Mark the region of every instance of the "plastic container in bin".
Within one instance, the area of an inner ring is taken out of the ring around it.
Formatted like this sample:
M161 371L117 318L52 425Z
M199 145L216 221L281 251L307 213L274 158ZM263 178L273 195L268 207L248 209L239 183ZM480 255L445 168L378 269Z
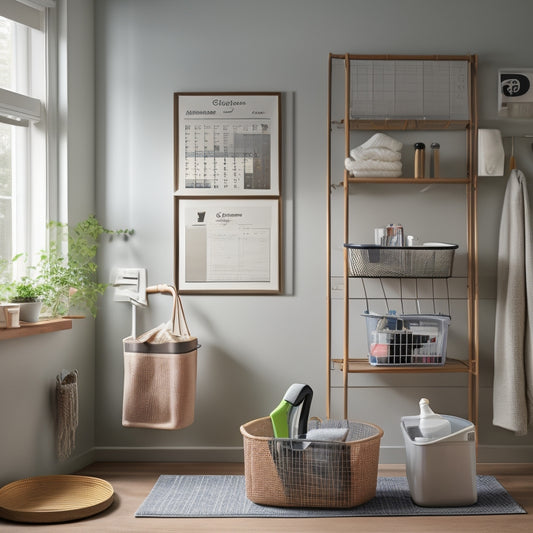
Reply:
M256 504L286 507L348 508L363 504L373 498L376 493L380 443L384 431L376 425L348 420L325 420L321 422L311 419L308 428L344 427L350 429L345 442L339 442L296 439L274 438L270 416L248 422L240 427L243 436L246 497Z
M366 312L362 314L366 321L369 361L371 365L398 366L406 365L417 366L441 366L445 364L446 358L448 328L451 318L447 315L424 315L420 314L404 315L389 314L385 315Z
M433 507L454 506L465 506L477 503L476 465L476 450L475 427L470 421L449 415L440 415L451 423L451 434L435 439L426 439L422 437L419 427L420 416L406 416L401 418L401 428L405 443L406 453L406 472L411 496L416 505Z
M355 277L429 278L446 278L451 277L452 273L454 254L459 245L446 243L426 243L421 246L385 246L370 244L352 244L348 243L343 245L348 249L349 261L349 275Z

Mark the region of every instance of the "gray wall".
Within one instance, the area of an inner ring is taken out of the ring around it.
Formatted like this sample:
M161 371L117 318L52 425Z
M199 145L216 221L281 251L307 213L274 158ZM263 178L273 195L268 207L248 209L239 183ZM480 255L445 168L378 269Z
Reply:
M285 99L286 148L284 173L286 208L293 218L286 231L293 244L288 252L290 292L282 296L183 296L191 330L200 340L196 423L178 433L121 428L122 337L129 333L129 308L107 296L98 321L96 391L96 437L100 458L231 458L241 443L239 424L269 413L292 382L308 382L315 391L312 413L325 416L326 282L325 278L326 140L327 72L328 53L479 54L480 127L500 127L505 135L533 129L531 121L500 121L496 117L497 67L531 66L530 52L533 40L527 24L533 14L531 2L406 0L346 1L289 0L159 1L96 1L97 157L97 197L99 214L109 225L134 227L138 232L127 251L127 259L109 250L101 262L105 271L120 264L147 267L150 284L173 279L173 91L282 91ZM380 423L384 429L382 461L402 460L402 442L398 427L400 415L416 413L418 397L428 396L439 411L466 417L466 377L416 375L407 377L351 376L351 384L363 385L350 394L350 416ZM528 460L532 458L531 437L518 438L492 426L492 344L495 268L495 243L505 178L483 179L479 189L482 335L480 410L480 460ZM141 315L140 328L162 323L169 312L164 297L150 297L151 307ZM519 162L527 172L533 161L528 144L521 142ZM450 232L465 240L460 216L449 216ZM435 193L426 195L425 217L441 199ZM334 393L335 416L342 416L338 392ZM408 223L422 225L425 221L404 213ZM465 208L459 199L458 214Z
M128 305L114 302L111 290L104 296L95 334L92 319L75 322L73 331L2 342L0 362L0 419L2 426L0 465L3 480L66 470L89 460L223 460L240 459L240 423L269 414L292 382L308 382L315 391L312 415L325 416L326 290L326 118L328 53L479 54L479 126L500 128L505 135L533 132L533 121L501 121L496 116L496 72L499 67L531 67L533 4L526 0L400 0L267 0L172 1L168 0L95 0L95 56L96 134L93 138L92 2L71 0L69 38L76 44L69 65L73 93L68 116L70 157L60 161L69 172L67 206L71 220L93 211L95 188L97 215L109 227L134 227L137 235L129 242L104 246L100 257L103 280L107 280L113 266L146 266L150 283L173 281L173 92L187 91L281 91L284 95L284 205L287 217L285 241L288 290L283 296L184 296L183 301L192 332L200 338L196 421L191 427L174 432L122 428L121 421L123 367L121 340L130 332L130 311ZM479 188L481 287L480 461L532 461L533 437L518 437L492 426L492 357L496 236L506 178L483 178ZM351 383L364 386L350 394L350 416L379 423L385 431L381 462L403 461L403 451L398 426L401 415L416 413L418 397L426 395L440 412L466 416L465 376L413 377L352 377ZM76 453L71 462L59 465L55 459L52 394L56 373L64 368L79 368L81 380L81 416ZM159 324L169 317L168 299L155 296L139 319L139 330ZM533 177L533 158L528 141L517 141L518 164ZM410 224L424 223L406 214L398 213ZM340 416L338 390L334 395L335 416ZM451 221L451 232L460 233L460 222Z

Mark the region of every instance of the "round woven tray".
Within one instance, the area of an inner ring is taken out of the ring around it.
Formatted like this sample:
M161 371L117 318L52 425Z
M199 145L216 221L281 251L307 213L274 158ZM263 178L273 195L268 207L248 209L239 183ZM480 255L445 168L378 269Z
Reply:
M56 475L29 478L13 482L0 488L0 517L9 520L20 522L45 523L62 522L84 518L98 513L109 507L113 501L113 488L108 482L98 478L74 475Z

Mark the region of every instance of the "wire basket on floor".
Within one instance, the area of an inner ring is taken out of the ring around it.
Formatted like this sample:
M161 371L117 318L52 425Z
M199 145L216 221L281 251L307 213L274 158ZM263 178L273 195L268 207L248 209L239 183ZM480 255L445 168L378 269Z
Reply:
M375 496L376 491L380 441L384 430L372 424L345 420L310 421L309 429L317 428L346 427L349 431L346 442L330 442L302 439L284 439L274 438L270 416L247 422L240 428L244 443L246 497L257 504L285 507L349 508L363 504Z

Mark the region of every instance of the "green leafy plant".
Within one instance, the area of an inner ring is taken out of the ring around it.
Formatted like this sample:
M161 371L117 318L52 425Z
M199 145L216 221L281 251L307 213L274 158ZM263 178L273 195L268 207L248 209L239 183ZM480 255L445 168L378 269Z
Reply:
M19 280L13 280L11 277L13 264L23 258L24 254L16 254L11 260L0 258L0 301L8 301L14 303L33 302L39 300L41 294L39 285L35 280L28 276L24 276Z
M83 313L88 312L94 317L97 313L97 298L104 293L109 284L98 282L96 257L101 238L106 235L110 240L117 236L126 240L135 233L130 229L110 230L104 227L93 215L72 227L66 224L53 221L48 224L50 236L48 249L40 252L37 263L27 268L31 274L13 282L8 279L10 262L5 260L0 261L0 298L11 297L17 293L22 297L24 292L28 295L33 292L42 300L44 313L50 316L64 316L74 311ZM11 260L11 263L20 258L20 254Z
M97 313L97 301L99 296L104 293L109 284L98 282L96 256L101 237L106 236L111 239L116 236L127 240L135 231L127 229L111 230L104 227L93 215L73 227L57 222L49 223L50 237L49 247L47 251L41 253L36 269L38 273L36 279L41 288L44 308L53 316L62 316L69 313L70 308L82 311L87 311L94 317Z
M42 292L41 286L33 279L25 276L18 282L14 282L13 295L9 299L10 302L17 303L21 303L34 302L40 299Z

